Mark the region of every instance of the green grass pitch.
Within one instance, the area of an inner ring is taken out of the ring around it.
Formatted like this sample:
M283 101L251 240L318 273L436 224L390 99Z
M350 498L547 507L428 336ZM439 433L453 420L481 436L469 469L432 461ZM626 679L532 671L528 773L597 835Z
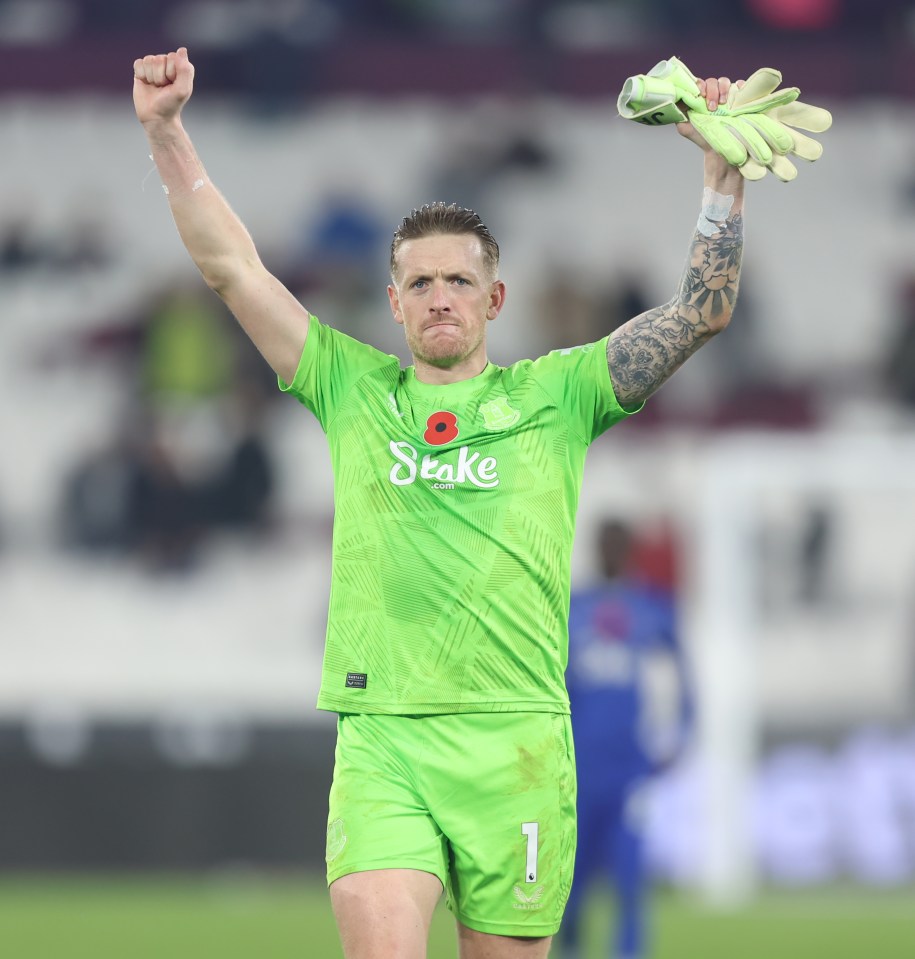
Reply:
M0 876L0 954L7 959L237 959L262 956L272 959L340 959L341 955L325 888L319 878L268 878L241 872L208 878ZM880 892L846 888L812 891L766 892L753 905L729 914L710 912L685 893L658 892L654 898L652 959L860 959L869 956L885 959L911 959L915 954L915 889ZM587 921L590 943L585 959L607 959L597 944L612 922L607 894L599 889L591 898ZM429 949L429 959L452 959L457 956L451 916L441 907L435 918Z

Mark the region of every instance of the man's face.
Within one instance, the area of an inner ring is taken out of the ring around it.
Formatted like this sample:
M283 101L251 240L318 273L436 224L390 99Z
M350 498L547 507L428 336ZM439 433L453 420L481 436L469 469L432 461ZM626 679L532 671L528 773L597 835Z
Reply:
M387 287L394 319L404 327L407 344L417 365L458 372L472 376L481 371L486 361L485 331L487 322L495 318L504 302L504 283L493 278L485 264L479 239L473 235L435 235L404 241L397 251L395 285Z

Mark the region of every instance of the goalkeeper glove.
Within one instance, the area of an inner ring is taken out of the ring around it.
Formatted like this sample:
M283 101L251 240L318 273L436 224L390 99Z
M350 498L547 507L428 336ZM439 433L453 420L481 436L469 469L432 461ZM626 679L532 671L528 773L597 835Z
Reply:
M687 116L677 104L682 101L689 109L702 110L705 101L699 93L698 80L684 64L675 57L657 63L648 74L630 77L625 82L618 99L618 109L620 116L649 125L660 125L687 121Z
M780 132L790 137L790 147L782 153L789 153L812 162L822 156L823 148L819 142L798 132L793 127L816 133L827 131L833 122L829 111L797 100L798 88L787 88L795 93L790 99L780 99L778 95L786 91L776 91L782 74L770 68L763 68L753 74L742 88L731 86L725 106L727 111L735 115L757 114L763 111L765 116L775 123ZM767 166L779 178L786 181L793 179L797 174L796 168L786 156L777 154ZM759 179L765 175L766 169L760 169L755 159L750 157L741 172L750 179Z
M712 148L732 165L737 167L745 178L753 180L762 178L768 169L783 179L792 179L798 171L783 157L792 146L793 141L786 129L763 113L738 116L729 116L689 111L689 120ZM793 175L787 175L785 164L793 170Z
M820 133L831 125L831 117L827 110L796 102L800 91L795 87L777 90L782 75L769 67L756 71L742 87L732 86L726 103L710 114L705 98L699 94L698 79L675 57L657 64L648 74L627 78L618 100L618 111L622 117L653 125L690 121L711 147L749 179L761 179L769 169L782 180L794 179L798 171L784 155L791 152L811 161L823 153L819 143L789 128L793 126ZM687 108L685 113L678 105L681 101Z

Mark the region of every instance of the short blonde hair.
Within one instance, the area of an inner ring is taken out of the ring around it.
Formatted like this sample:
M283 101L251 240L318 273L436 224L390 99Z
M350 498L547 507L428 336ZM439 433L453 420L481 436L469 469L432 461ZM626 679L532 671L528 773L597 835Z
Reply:
M438 201L413 210L411 214L404 218L394 233L391 245L390 262L391 277L395 278L397 253L402 243L408 240L435 235L473 235L480 240L484 264L494 278L497 274L500 254L498 243L476 212L453 203L449 204Z

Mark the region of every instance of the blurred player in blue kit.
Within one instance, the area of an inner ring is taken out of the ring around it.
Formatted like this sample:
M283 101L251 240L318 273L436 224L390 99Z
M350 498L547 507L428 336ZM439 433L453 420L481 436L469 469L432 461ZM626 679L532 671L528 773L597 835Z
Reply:
M603 873L614 887L618 907L614 949L615 959L639 959L646 955L646 901L648 887L643 830L646 784L679 757L692 729L693 694L677 631L674 591L633 570L634 536L627 523L611 518L600 523L597 544L601 579L594 585L571 593L569 663L566 676L571 703L573 729L578 771L578 842L572 888L560 935L563 959L580 959L582 908L592 879ZM658 679L675 680L663 690Z

